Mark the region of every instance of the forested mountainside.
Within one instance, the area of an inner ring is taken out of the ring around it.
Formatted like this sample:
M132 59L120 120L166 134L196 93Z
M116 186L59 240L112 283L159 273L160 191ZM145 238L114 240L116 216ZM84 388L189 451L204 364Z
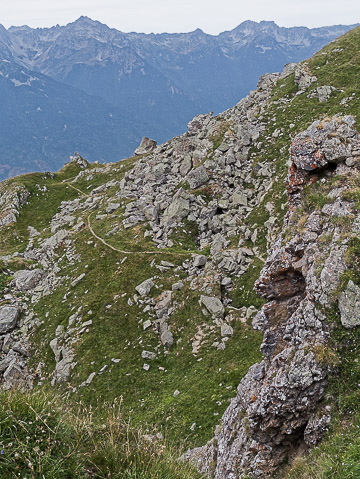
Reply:
M159 146L147 141L148 151L119 163L91 164L77 154L57 173L37 173L20 176L1 182L0 246L1 250L0 365L2 387L0 413L0 477L15 477L19 473L35 477L124 478L228 478L268 477L308 479L357 477L359 473L359 286L359 177L360 138L357 125L360 113L358 80L360 32L357 28L324 48L306 62L288 65L281 74L264 74L254 92L220 115L200 115L191 120L186 133Z
M149 136L161 143L184 131L189 120L198 113L219 112L233 105L255 87L260 75L270 71L282 70L284 64L305 59L330 41L351 29L354 26L335 26L312 29L303 27L281 28L272 22L244 22L233 30L216 36L208 35L200 30L182 34L155 34L124 33L83 16L76 21L65 26L48 28L12 27L7 30L0 26L0 179L33 171L56 171L75 150L91 161L118 161L131 155L143 136Z

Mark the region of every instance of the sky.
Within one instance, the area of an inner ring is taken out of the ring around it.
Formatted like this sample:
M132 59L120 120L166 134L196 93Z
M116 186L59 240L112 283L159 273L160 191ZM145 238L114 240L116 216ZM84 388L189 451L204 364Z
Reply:
M187 32L200 28L210 34L217 34L223 31L230 30L245 20L272 20L281 26L304 26L313 27L340 24L351 24L360 23L360 0L191 0L12 0L0 2L0 23L7 28L12 25L28 25L32 27L49 27L57 24L64 25L75 20L82 14L124 32L132 31L149 33L176 32Z

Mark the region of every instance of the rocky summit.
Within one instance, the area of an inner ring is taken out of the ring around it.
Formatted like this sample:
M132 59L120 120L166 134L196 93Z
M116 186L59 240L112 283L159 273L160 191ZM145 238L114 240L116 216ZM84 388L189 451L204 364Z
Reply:
M358 477L360 458L359 360L360 324L359 208L360 188L360 112L358 76L360 29L356 29L333 42L305 62L288 64L282 72L262 75L255 90L230 109L218 115L200 114L189 122L187 132L161 145L145 136L132 157L118 163L90 163L77 152L59 172L28 174L4 181L0 187L1 300L0 305L0 374L1 394L0 418L11 432L0 435L2 478L31 469L36 477L79 477L216 479ZM45 416L47 446L19 442L25 426L27 438ZM62 470L53 467L61 444Z

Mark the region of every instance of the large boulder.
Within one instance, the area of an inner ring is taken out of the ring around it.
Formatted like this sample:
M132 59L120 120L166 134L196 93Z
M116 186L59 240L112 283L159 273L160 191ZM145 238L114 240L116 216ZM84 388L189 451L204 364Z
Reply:
M169 330L165 330L161 335L160 339L162 344L165 348L169 348L173 345L174 341L173 335L172 334Z
M18 216L20 207L25 204L30 194L23 186L13 185L4 189L0 194L0 229L7 226L12 223L17 221Z
M316 121L306 130L295 137L290 148L291 159L296 168L301 170L310 171L327 166L330 163L337 163L352 157L357 157L359 153L360 143L360 136L354 128L355 121L351 116L347 116L341 119L335 118L328 121Z
M16 362L16 360L12 360L3 374L4 383L2 387L6 390L8 390L17 386L24 384L25 376L24 378L24 373L21 368Z
M15 273L14 276L16 288L22 291L27 291L33 289L38 283L43 275L43 270L39 269L32 270L20 270Z
M187 217L190 212L190 201L188 196L181 187L174 196L172 201L168 207L164 210L163 216L161 220L161 225L166 225L170 226Z
M203 185L208 182L209 178L208 172L207 171L205 167L201 166L195 169L194 169L187 175L187 179L190 189L194 189L199 187Z
M194 135L198 133L208 125L211 120L213 116L213 112L211 112L207 114L202 114L198 115L191 120L188 124L188 129L190 134Z
M18 319L19 313L19 309L17 306L7 305L9 306L4 306L0 307L0 334L4 334L10 331L15 328Z
M62 359L57 363L54 372L54 376L51 382L52 385L55 385L55 383L61 383L66 381L70 377L72 369L74 368L76 364L74 361L75 354L72 350L64 346L61 349L61 355Z
M316 91L318 98L320 103L324 103L324 102L328 101L333 91L334 92L336 90L333 86L325 85L324 86L318 87Z
M142 283L135 287L136 291L143 297L148 295L153 287L154 285L154 283L151 278L142 282Z
M157 318L161 318L165 315L167 315L172 303L172 292L167 290L162 292L156 303L155 307L155 311Z
M69 158L71 163L74 163L79 166L83 169L88 167L89 165L88 161L81 156L78 152L75 152L74 156L70 156Z
M145 154L149 153L155 149L157 145L157 142L147 137L143 137L139 146L135 151L134 154L137 156L145 155Z
M294 81L298 86L300 91L304 91L305 90L313 83L317 81L317 77L313 75L306 64L299 64L295 69L295 74Z
M224 307L220 299L215 297L204 296L202 295L199 302L201 306L204 306L205 310L202 311L209 312L211 316L217 319L223 319L225 311Z

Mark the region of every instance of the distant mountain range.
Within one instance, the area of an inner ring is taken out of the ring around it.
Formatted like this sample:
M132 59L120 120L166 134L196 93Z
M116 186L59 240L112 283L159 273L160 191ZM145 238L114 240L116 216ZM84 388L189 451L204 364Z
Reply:
M273 22L257 22L246 21L233 30L214 36L206 34L199 29L189 33L173 34L153 34L123 33L86 17L81 17L76 21L65 26L33 29L27 26L6 28L0 26L0 179L27 171L59 168L69 155L77 150L89 160L116 161L131 154L144 134L161 142L183 132L188 121L197 113L220 112L232 106L256 86L259 76L266 72L281 70L286 63L299 61L309 57L323 46L356 26L335 26L311 29L305 27L281 28Z

